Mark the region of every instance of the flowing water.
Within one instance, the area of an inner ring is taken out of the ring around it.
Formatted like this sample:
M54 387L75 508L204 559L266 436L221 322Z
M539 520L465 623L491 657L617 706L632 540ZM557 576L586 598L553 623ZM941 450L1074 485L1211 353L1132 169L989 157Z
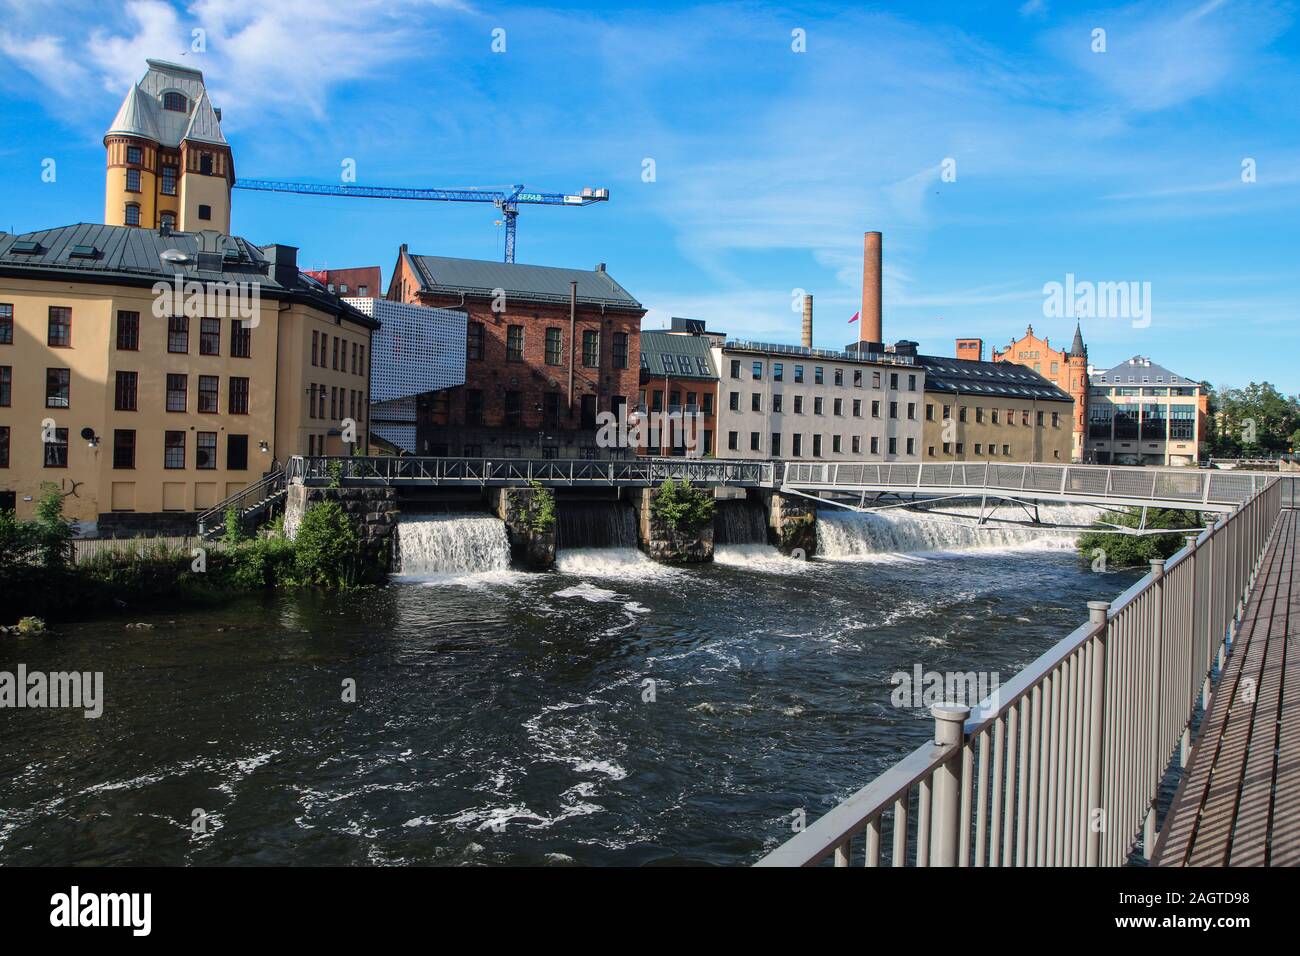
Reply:
M533 574L509 569L502 523L484 515L406 519L398 530L403 572L389 587L336 596L281 594L202 611L67 625L51 637L0 640L0 670L103 671L105 703L98 720L70 710L0 710L0 864L295 864L477 863L562 864L750 863L789 836L792 812L816 818L929 737L933 721L923 710L891 706L892 675L913 669L996 671L1004 681L1086 618L1085 601L1118 595L1136 575L1091 573L1078 556L1033 531L1014 541L919 526L935 517L823 515L819 560L791 560L760 540L723 544L713 565L679 570L651 563L630 546L593 547L593 536L616 543L631 515L604 504L571 527L555 573ZM918 544L925 549L891 554L887 548Z

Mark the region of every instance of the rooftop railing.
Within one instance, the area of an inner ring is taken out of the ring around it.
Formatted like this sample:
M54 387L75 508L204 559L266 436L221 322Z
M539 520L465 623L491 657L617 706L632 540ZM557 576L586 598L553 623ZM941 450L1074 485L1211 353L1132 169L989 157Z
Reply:
M1151 561L1151 571L1114 602L1089 601L1089 620L975 707L935 706L935 737L760 861L759 866L814 865L833 858L835 866L881 866L883 845L893 866L1035 866L1122 865L1141 838L1148 856L1155 842L1157 791L1174 753L1188 754L1196 705L1208 706L1214 662L1222 664L1225 642L1239 618L1283 505L1296 499L1290 482L1274 478L1230 515L1193 537L1170 561Z
M725 342L722 348L812 358L817 358L864 363L917 366L915 356L883 352L855 352L810 348L785 344L769 343L732 339Z

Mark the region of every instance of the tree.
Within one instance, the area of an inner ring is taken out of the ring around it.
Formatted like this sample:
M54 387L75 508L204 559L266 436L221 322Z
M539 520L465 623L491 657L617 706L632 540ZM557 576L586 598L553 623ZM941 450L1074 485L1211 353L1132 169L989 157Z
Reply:
M1294 450L1300 429L1300 398L1283 396L1271 383L1252 383L1242 388L1223 387L1212 395L1212 411L1215 415L1211 439L1211 453L1219 457L1241 457L1272 456Z

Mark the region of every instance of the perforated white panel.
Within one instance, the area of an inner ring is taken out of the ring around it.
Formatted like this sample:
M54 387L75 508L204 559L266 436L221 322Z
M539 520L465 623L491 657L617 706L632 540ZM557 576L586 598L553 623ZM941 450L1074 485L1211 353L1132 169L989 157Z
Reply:
M461 312L412 305L374 298L343 298L345 302L367 315L380 320L381 328L373 335L371 390L372 412L377 420L379 403L465 384L465 354L467 315Z

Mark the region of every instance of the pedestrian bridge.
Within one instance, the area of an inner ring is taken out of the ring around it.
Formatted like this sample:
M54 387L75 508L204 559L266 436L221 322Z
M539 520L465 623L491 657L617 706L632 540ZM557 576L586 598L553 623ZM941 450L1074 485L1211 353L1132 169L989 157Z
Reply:
M1222 513L1230 512L1279 476L1275 473L1226 472L1187 468L985 463L913 464L866 462L793 462L699 458L631 458L623 461L516 458L354 457L294 457L286 468L287 481L308 484L509 487L537 482L550 487L653 487L668 479L685 480L703 487L758 488L832 500L863 511L905 498L984 497L1020 501L1176 508Z

